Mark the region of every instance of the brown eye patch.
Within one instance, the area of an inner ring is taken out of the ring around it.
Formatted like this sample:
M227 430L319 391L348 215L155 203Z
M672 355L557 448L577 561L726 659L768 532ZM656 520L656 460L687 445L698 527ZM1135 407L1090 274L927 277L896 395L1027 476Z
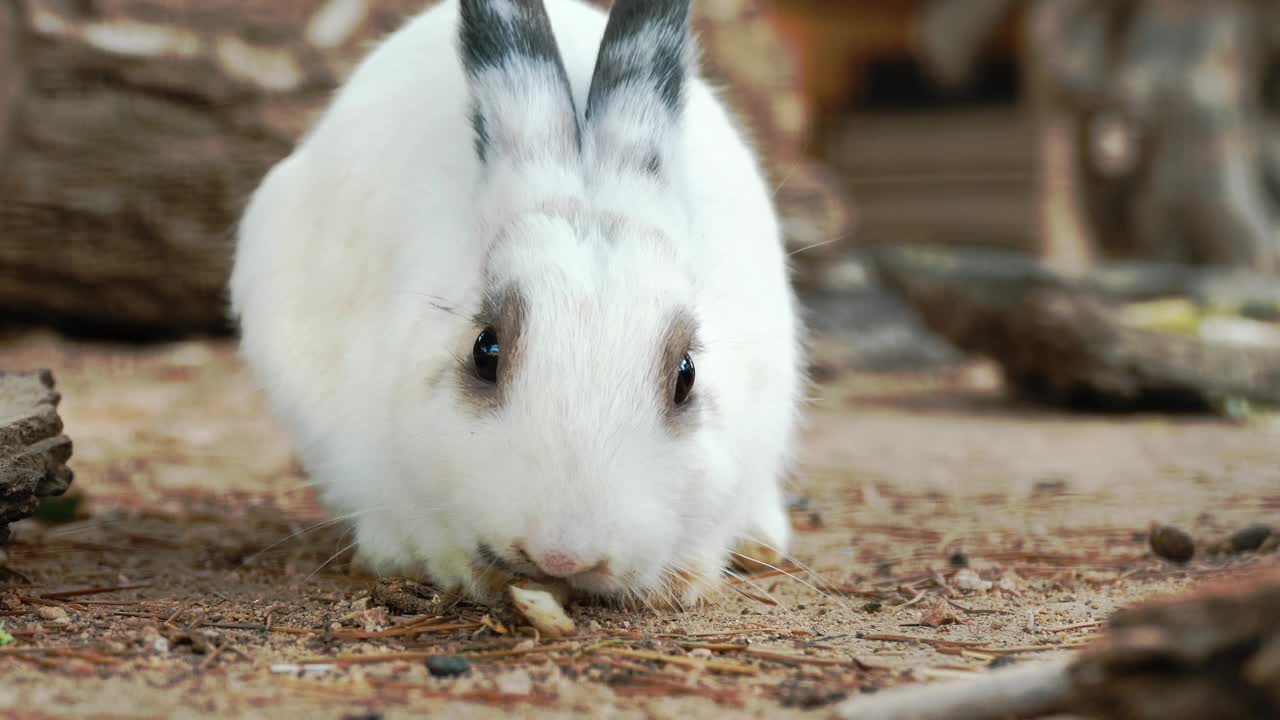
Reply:
M479 414L495 411L501 407L512 378L518 370L523 342L524 322L527 315L527 304L523 294L512 287L486 294L479 310L472 319L473 335L468 338L468 344L457 353L456 380L462 399Z
M701 395L694 385L694 370L700 348L696 335L696 322L689 312L681 310L672 315L660 344L656 365L655 382L660 406L663 410L665 422L673 433L681 432L687 426L693 410L699 403Z

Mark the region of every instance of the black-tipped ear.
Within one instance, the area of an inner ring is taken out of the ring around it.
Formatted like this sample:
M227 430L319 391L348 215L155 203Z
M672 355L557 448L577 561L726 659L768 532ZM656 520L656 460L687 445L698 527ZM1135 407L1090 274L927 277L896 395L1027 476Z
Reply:
M609 17L598 55L587 102L586 119L598 143L617 160L636 169L653 172L658 170L667 133L677 125L683 109L685 86L694 64L694 51L689 22L690 0L616 0Z
M573 153L581 148L581 133L568 79L548 16L541 0L460 0L459 52L470 84L473 104L472 115L477 153L482 160L488 160L497 154L526 159L542 153Z

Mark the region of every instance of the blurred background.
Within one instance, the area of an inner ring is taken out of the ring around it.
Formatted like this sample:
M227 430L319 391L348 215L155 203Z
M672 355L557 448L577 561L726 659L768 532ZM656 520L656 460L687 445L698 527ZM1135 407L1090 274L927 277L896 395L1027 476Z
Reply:
M820 382L848 369L899 372L992 357L1006 389L1065 407L1223 409L1277 400L1277 273L1280 258L1280 5L1258 0L702 0L694 3L706 74L718 83L758 147L774 185L799 288L817 337L811 370ZM100 378L128 378L140 388L151 380L189 377L217 356L235 368L225 289L235 224L248 196L270 166L283 157L370 45L424 7L422 0L0 0L0 326L0 368L47 367L78 381L75 391L105 398ZM177 367L151 366L145 358L158 347L187 353ZM140 343L128 354L94 355L104 343Z
M1077 271L1105 260L1136 260L1274 271L1280 254L1280 146L1274 128L1280 113L1280 25L1274 3L1246 0L1206 3L1189 0L706 0L694 4L708 74L719 82L760 148L776 185L801 288L808 292L865 275L847 261L886 246L918 244L1017 252ZM136 339L228 332L223 289L234 223L246 197L270 165L281 158L372 41L424 6L419 0L207 0L2 0L0 18L0 319L93 336Z

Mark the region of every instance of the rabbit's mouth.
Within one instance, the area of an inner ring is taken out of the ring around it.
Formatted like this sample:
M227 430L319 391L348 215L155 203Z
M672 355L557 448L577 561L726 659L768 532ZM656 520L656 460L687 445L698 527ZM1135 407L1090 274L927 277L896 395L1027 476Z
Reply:
M647 608L652 611L683 611L707 603L707 596L719 591L718 574L683 571L672 571L664 574L656 588L639 588L632 583L630 577L621 577L610 572L592 571L564 578L553 577L539 571L533 563L505 556L490 546L481 544L477 549L471 568L478 587L494 599L505 595L507 585L531 583L556 585L568 591L568 597L580 604L632 610Z
M518 548L512 548L512 552L503 554L487 543L479 543L471 568L478 577L486 579L486 585L505 584L526 580L541 583L562 583L575 592L575 596L605 600L631 594L625 578L613 573L608 564L604 563L572 575L557 577L544 572Z

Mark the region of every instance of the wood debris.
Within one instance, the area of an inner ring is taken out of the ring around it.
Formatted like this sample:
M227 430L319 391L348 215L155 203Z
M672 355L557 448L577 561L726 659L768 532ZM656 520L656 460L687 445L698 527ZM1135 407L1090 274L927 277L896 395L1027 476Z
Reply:
M558 639L574 634L576 627L574 622L565 612L562 601L551 588L539 586L529 586L523 587L513 584L508 589L514 608L534 627L547 638Z
M1231 577L1195 593L1122 611L1109 620L1107 634L1077 656L1019 665L942 683L901 687L849 700L838 709L841 720L978 720L1008 717L1039 718L1073 712L1101 720L1190 720L1208 717L1230 720L1280 717L1280 574L1279 570L1259 577Z
M1171 601L1151 602L1119 613L1110 620L1108 634L1074 663L1071 669L1081 711L1100 717L1134 720L1187 720L1206 717L1229 720L1280 716L1280 568L1259 578L1240 574L1213 581L1191 595Z
M451 601L449 597L427 584L399 577L378 578L372 590L371 599L374 604L386 606L390 610L399 614L416 615L437 615Z
M72 442L63 432L63 422L58 412L61 397L56 389L53 375L48 369L34 372L13 373L0 371L0 545L8 539L10 524L35 514L43 498L63 495L73 481L73 472L66 466L72 452Z
M920 621L921 624L931 627L940 627L945 625L958 624L960 620L955 611L948 603L940 601L935 601L923 611Z

